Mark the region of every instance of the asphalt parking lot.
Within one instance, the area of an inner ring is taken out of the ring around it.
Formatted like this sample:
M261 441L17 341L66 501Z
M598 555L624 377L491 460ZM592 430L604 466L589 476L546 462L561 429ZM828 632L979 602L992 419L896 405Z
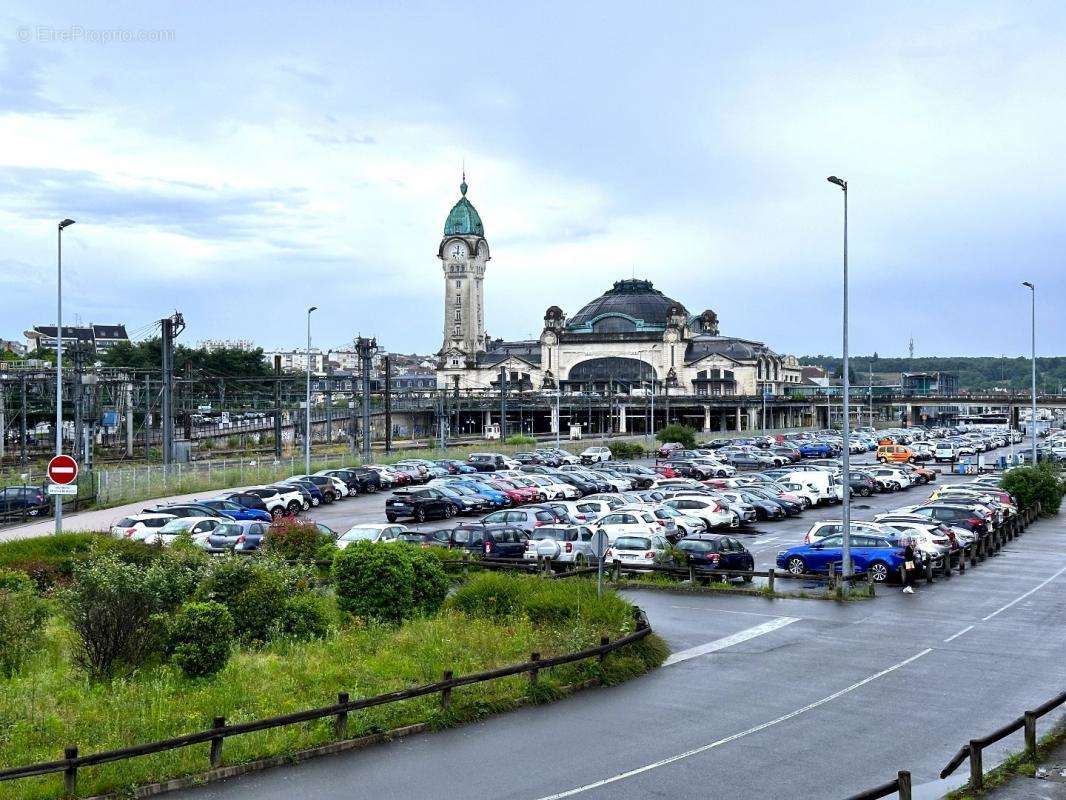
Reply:
M836 505L813 507L796 516L773 522L763 521L749 526L729 530L754 554L757 571L774 567L777 552L801 543L805 534L815 521L841 519L841 506ZM390 493L384 491L374 495L364 495L339 501L330 505L311 509L304 516L328 526L339 533L358 523L385 523L384 504ZM937 484L948 484L972 480L971 476L952 475L950 464L935 465L930 463L930 467L939 472L936 483L926 486L915 486L899 492L852 498L852 518L858 520L871 520L875 514L924 500ZM455 518L449 521L431 520L417 525L411 520L398 520L410 528L418 530L431 530L479 520L483 514ZM873 452L851 457L853 467L877 465ZM989 463L1008 447L985 454ZM646 459L637 462L653 468L654 460Z

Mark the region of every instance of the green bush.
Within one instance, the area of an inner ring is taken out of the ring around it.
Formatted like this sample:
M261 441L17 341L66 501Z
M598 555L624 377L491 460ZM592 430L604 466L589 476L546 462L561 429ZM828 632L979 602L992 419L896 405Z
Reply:
M521 434L512 434L504 440L504 444L515 446L523 446L536 444L536 440L534 437Z
M1035 506L1039 502L1043 514L1057 514L1061 504L1063 493L1062 473L1057 466L1048 462L1043 462L1036 466L1019 467L1006 472L1000 482L1001 487L1013 495L1018 501L1020 508L1027 509Z
M94 679L111 677L119 668L134 668L140 665L155 651L154 637L145 634L152 629L151 619L157 604L147 581L146 571L135 565L120 560L113 554L91 556L76 564L68 599L71 623L76 635L73 651L74 661Z
M611 441L608 446L614 459L628 459L641 458L646 455L646 450L640 443L624 441Z
M190 551L174 550L164 551L156 561L149 566L145 572L145 580L147 588L153 600L153 611L157 613L171 612L191 598L194 594L206 568L209 557L199 548Z
M687 449L691 449L695 447L695 442L696 432L693 428L683 425L675 423L664 427L656 432L656 438L659 442L664 443L676 442L681 444Z
M289 598L286 602L281 615L281 632L293 638L303 640L316 639L325 637L329 629L331 618L328 599L314 594L308 593Z
M289 591L283 574L275 570L257 570L249 584L234 597L229 607L233 616L237 636L243 641L253 643L262 643L268 641L281 631L283 614L290 598Z
M333 537L319 530L314 523L283 518L271 523L265 539L264 550L285 560L313 563L323 555L323 548L330 549L333 543Z
M20 669L43 645L42 629L47 618L46 604L36 595L33 580L22 572L0 569L0 676L10 677Z
M105 533L68 533L57 536L42 536L0 543L0 567L21 571L30 576L41 590L69 582L73 573L75 564L93 553L114 555L124 561L146 567L160 554L160 548L135 541L115 538Z
M266 642L282 630L282 619L288 599L306 594L314 585L313 575L307 567L289 565L278 559L269 557L253 558L233 555L210 560L197 592L198 599L220 603L231 612L238 638L246 642Z
M436 550L408 546L407 548L413 571L413 603L417 611L424 614L430 614L436 612L444 602L450 585L449 579L443 567L443 561Z
M410 617L414 609L414 568L406 545L358 542L338 552L332 566L331 575L339 606L342 610L358 617L394 623Z
M194 678L212 675L222 670L227 662L235 639L235 629L233 617L223 605L213 602L191 602L184 605L178 610L169 626L169 647L171 660L186 676Z
M500 619L517 614L524 606L523 595L529 587L514 576L499 572L487 572L475 575L466 583L459 587L448 601L450 606L472 617Z

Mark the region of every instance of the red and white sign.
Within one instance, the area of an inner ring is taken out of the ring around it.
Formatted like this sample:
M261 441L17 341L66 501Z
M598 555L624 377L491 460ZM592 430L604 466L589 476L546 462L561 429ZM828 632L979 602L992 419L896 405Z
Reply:
M67 455L59 455L52 458L49 463L47 469L47 474L49 478L53 483L63 485L71 484L76 480L78 473L78 464L73 458Z

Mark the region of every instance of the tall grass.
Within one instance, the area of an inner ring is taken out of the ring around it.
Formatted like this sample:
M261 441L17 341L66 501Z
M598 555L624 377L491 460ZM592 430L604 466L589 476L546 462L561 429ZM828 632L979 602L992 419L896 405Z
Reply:
M93 684L69 662L71 631L61 617L55 617L46 633L46 647L17 677L0 682L0 768L60 758L64 746L79 745L83 754L122 747L207 728L215 715L236 723L333 703L339 691L348 691L353 699L438 680L446 669L460 675L527 660L535 650L546 657L594 646L604 634L616 639L630 628L627 604L613 595L594 612L554 622L519 613L496 618L474 617L454 608L395 627L354 624L316 642L283 641L236 653L222 672L210 678L188 680L170 665L156 665L108 684ZM645 640L632 648L609 657L602 671L595 659L544 671L535 693L524 675L454 690L450 710L443 712L437 695L378 707L349 715L349 736L354 737L418 722L444 727L528 702L551 699L565 686L596 676L614 682L648 670L666 657L662 642ZM206 744L81 770L78 781L81 796L122 789L207 769ZM331 719L226 739L223 763L231 764L292 752L332 740ZM0 783L0 799L39 800L61 796L61 775ZM591 607L586 589L578 589L580 608ZM549 589L546 598L568 591L562 586Z

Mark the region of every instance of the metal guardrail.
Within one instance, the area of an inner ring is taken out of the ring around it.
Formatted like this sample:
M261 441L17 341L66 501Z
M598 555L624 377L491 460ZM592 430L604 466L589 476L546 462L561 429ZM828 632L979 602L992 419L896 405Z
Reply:
M1036 720L1058 707L1066 704L1066 690L1057 696L1033 710L1024 712L1023 716L984 737L971 740L956 753L940 773L939 778L944 779L954 772L966 759L970 758L970 773L969 788L974 791L984 788L982 749L1020 730L1025 729L1026 755L1030 758L1035 758L1037 749ZM973 565L1000 550L1003 544L1017 537L1025 528L1040 516L1040 503L1035 506L1023 510L990 533L978 540L976 544L958 551L958 566L960 573L965 571L967 560ZM850 796L847 800L876 800L896 795L901 800L911 800L911 772L899 771L895 780ZM946 559L945 575L950 575L950 559ZM927 579L932 580L931 571Z
M66 794L76 795L78 769L182 748L210 742L210 766L213 770L221 765L223 744L225 738L333 717L335 740L347 739L347 720L350 712L440 693L441 708L449 708L453 689L528 673L531 687L536 687L540 671L554 667L595 658L602 663L608 654L645 638L653 632L646 617L638 607L633 607L637 630L614 641L602 636L599 646L550 658L541 658L539 653L532 653L529 661L482 672L456 677L451 670L445 671L440 681L380 695L352 700L347 692L340 692L335 704L242 723L227 725L224 717L214 717L210 728L166 739L80 756L78 746L65 747L63 759L0 770L0 782L63 772Z

